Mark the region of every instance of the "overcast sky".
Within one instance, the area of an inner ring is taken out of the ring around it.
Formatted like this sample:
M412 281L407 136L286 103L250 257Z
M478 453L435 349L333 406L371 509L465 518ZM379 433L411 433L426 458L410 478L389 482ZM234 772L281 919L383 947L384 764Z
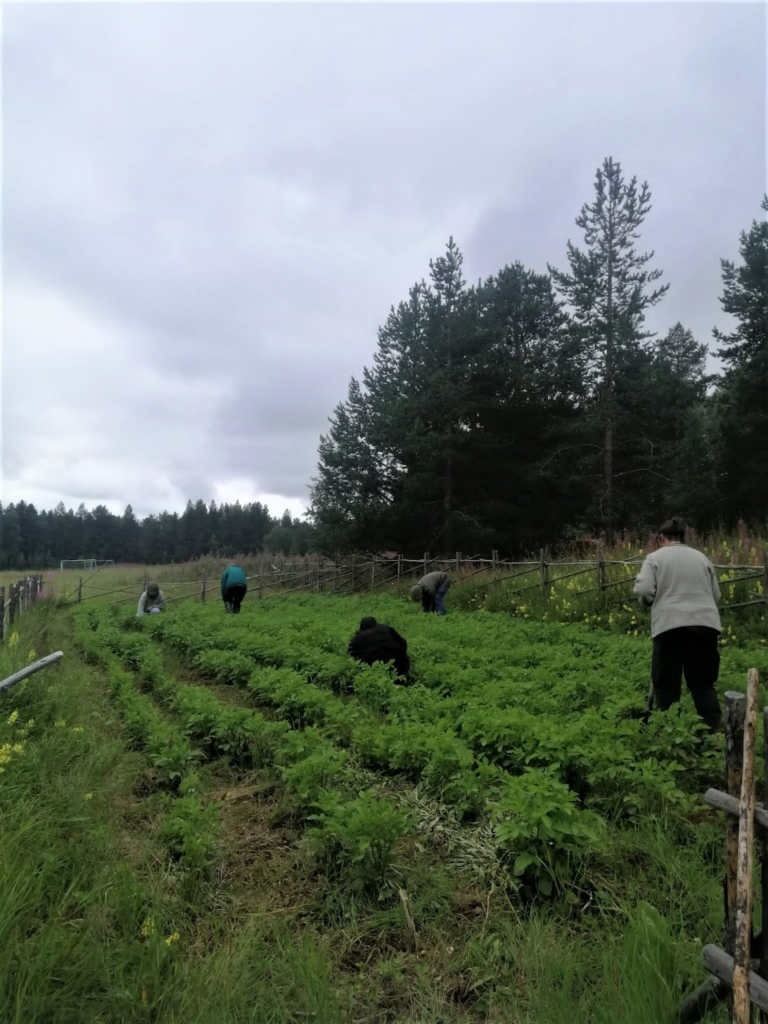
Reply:
M2 499L46 506L104 503L118 512L130 501L138 514L183 507L186 499L267 500L273 513L304 510L326 419L374 352L377 327L453 235L462 249L470 282L518 259L538 271L565 264L566 240L581 241L573 219L591 195L595 169L608 154L651 186L654 204L642 236L672 287L649 324L662 332L678 319L709 343L713 325L729 326L719 309L720 257L737 258L739 232L758 216L766 181L766 18L763 4L206 4L3 4L3 176Z

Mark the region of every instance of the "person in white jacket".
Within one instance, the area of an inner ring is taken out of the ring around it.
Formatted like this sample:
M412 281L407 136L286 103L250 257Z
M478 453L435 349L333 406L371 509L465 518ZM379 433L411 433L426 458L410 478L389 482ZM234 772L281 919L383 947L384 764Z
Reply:
M137 617L141 617L145 614L158 613L164 609L166 600L165 596L159 587L157 583L149 583L145 592L143 592L139 599L137 611Z
M721 710L716 688L720 659L718 642L721 628L718 606L720 592L715 569L705 555L684 543L685 531L680 520L672 519L661 525L662 546L646 557L633 588L642 606L651 609L652 657L652 681L656 707L663 711L680 700L683 674L699 715L713 732L721 728Z

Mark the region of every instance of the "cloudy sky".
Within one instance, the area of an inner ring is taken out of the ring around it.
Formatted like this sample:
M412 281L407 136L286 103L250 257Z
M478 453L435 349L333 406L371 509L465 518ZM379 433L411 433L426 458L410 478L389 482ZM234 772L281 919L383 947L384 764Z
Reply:
M565 240L580 241L573 219L591 194L595 168L609 154L652 187L653 207L642 236L672 287L650 322L662 332L679 318L706 342L714 325L729 325L719 309L719 257L737 257L738 233L757 217L766 183L766 15L762 3L406 4L3 4L3 141L2 498L50 506L104 503L118 512L130 501L138 514L183 507L187 498L266 500L274 512L305 509L319 436L348 382L371 359L378 326L452 234L462 248L470 281L517 259L540 271L564 264Z

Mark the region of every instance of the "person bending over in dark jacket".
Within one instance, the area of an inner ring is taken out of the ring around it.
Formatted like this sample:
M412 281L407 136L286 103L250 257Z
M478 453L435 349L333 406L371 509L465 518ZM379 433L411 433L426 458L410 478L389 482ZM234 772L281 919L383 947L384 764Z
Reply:
M379 624L374 617L366 617L361 620L360 627L349 642L348 654L360 662L370 665L376 662L393 662L398 676L407 677L410 665L407 649L407 641L393 628L384 624Z

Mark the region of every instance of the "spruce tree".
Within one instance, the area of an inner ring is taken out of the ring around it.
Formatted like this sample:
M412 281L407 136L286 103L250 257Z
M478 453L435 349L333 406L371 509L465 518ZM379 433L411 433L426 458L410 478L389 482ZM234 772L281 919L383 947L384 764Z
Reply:
M570 308L587 385L601 435L602 475L602 494L597 504L603 527L610 533L615 525L615 481L617 472L615 454L619 445L629 442L629 438L618 438L616 429L618 417L617 386L625 372L636 367L638 350L651 335L643 330L645 311L660 301L669 286L652 287L663 272L647 268L654 254L638 252L635 246L639 230L651 208L651 194L646 182L639 186L635 177L626 183L619 163L608 157L596 173L594 202L583 206L575 224L584 232L585 249L579 249L569 241L566 246L570 273L549 268L555 283Z
M749 231L742 232L740 238L741 265L721 260L724 290L721 299L723 310L736 318L735 331L727 335L715 329L714 334L721 347L717 353L725 363L726 371L718 399L721 441L719 467L724 510L730 517L763 523L768 519L768 473L766 469L765 440L768 435L768 222L754 221ZM762 209L768 211L768 195L762 200Z

